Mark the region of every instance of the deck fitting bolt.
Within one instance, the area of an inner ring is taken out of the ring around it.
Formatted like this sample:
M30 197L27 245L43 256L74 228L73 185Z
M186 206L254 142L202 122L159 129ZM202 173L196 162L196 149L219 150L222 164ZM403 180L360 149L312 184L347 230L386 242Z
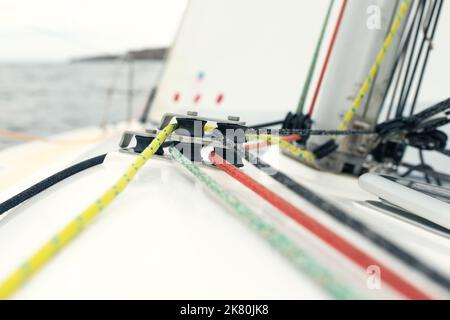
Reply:
M240 117L236 116L228 116L228 120L230 121L234 121L236 122L240 121Z
M197 117L198 116L198 112L192 111L188 111L187 114L189 116Z

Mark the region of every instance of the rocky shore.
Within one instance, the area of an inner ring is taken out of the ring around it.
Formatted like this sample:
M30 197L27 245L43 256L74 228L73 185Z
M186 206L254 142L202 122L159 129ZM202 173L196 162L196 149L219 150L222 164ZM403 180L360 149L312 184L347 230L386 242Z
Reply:
M105 54L105 55L92 56L82 57L72 59L69 61L73 63L86 62L111 61L127 58L131 60L163 60L167 53L168 48L154 48L152 49L132 50L122 55Z

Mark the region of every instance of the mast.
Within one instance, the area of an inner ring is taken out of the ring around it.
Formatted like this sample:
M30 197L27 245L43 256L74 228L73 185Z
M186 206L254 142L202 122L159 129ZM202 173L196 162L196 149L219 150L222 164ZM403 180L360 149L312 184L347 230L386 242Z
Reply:
M339 127L349 107L357 96L375 61L391 28L402 1L382 0L349 0L343 18L324 78L316 107L312 116L315 128L334 130ZM375 127L382 107L385 94L388 89L389 81L392 71L396 66L396 57L405 28L407 19L404 19L387 52L372 83L370 89L365 95L355 116L347 128L351 130L369 130ZM344 138L339 141L339 152L321 162L321 168L337 172L347 171L351 173L359 171L370 150L369 142L365 136L354 136ZM312 137L310 141L310 148L314 148L326 142L326 137Z

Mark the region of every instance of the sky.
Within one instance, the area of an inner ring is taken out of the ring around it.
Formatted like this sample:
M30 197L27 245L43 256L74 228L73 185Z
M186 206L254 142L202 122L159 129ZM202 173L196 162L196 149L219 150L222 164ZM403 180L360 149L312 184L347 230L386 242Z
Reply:
M109 53L123 53L131 49L166 46L170 45L177 31L188 0L0 0L0 62L19 62L66 61L72 58ZM450 71L448 33L450 29L450 6L445 5L434 45L435 49L429 64L422 94L427 100L434 101L448 97L448 75Z
M0 61L7 62L40 61L62 61L75 57L108 53L122 53L131 49L166 46L170 45L178 29L179 24L188 0L0 0Z

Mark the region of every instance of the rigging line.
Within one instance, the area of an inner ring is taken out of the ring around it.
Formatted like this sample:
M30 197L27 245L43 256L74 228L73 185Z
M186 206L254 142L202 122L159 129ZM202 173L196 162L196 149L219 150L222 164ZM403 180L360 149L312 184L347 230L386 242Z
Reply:
M157 91L157 86L153 86L150 91L147 95L147 98L144 107L140 116L139 117L139 122L143 124L145 124L147 121L147 117L151 107L151 105L153 102L155 98Z
M292 156L302 161L307 161L305 162L313 163L315 159L315 155L311 152L300 148L291 143L288 142L293 140L291 139L284 139L284 137L276 137L272 135L267 135L249 134L245 137L252 139L252 138L263 139L267 140L270 144L275 143L279 145L283 150ZM208 132L213 131L217 127L206 124L205 127L205 131ZM300 138L296 140L300 140L301 136Z
M390 90L390 88L394 78L397 71L397 66L402 57L402 36L399 40L399 45L396 50L395 54L395 58L394 67L391 72L388 79L386 92L384 93L381 105L384 106L387 99L388 94ZM396 13L397 12L394 12L392 17L391 18L390 23L391 25L394 19L395 19ZM408 13L406 17L405 16L405 21L408 21L410 12L409 10ZM400 0L396 0L396 7L398 7L399 3Z
M313 129L276 129L266 128L259 126L245 127L241 128L247 131L246 136L251 137L263 136L272 135L289 136L293 135L304 136L308 135L311 136L323 136L356 135L373 135L378 133L373 130L335 130ZM205 132L210 132L217 128L216 126L205 125Z
M132 122L133 113L134 91L134 75L135 71L134 60L132 56L133 55L130 55L126 57L128 64L127 91L127 104L126 106L127 118L128 124Z
M399 11L396 18L391 27L389 34L386 38L383 45L378 54L375 62L370 71L368 76L364 82L352 104L346 113L341 123L338 128L338 130L345 130L350 122L353 118L357 111L360 107L362 102L370 87L375 77L378 73L379 69L383 62L386 54L390 47L394 38L397 34L399 28L407 12L410 7L412 0L404 0L400 7Z
M265 137L265 141L260 141L256 143L251 144L249 143L245 144L244 147L247 150L261 149L272 145L272 141L269 140L268 137ZM301 140L301 137L296 135L292 135L290 136L285 136L281 137L282 140L287 141L296 141Z
M102 117L100 123L100 127L106 127L106 126L109 121L109 117L111 110L112 102L112 98L115 92L117 91L116 88L118 78L120 69L124 61L124 60L123 56L121 59L115 60L118 62L112 76L112 79L106 91L106 102L103 108L103 112Z
M437 151L440 152L442 154L450 157L450 150L439 150L441 151Z
M285 139L282 137L271 135L246 135L246 137L251 138L263 139L267 141L267 143L271 144L275 143L279 145L283 150L301 161L305 161L310 163L314 162L316 158L314 154L306 150L300 148L289 142L290 139Z
M210 158L211 162L226 173L250 189L282 212L291 219L308 230L337 251L365 270L372 265L377 265L382 269L384 283L387 283L398 292L410 299L430 299L430 297L412 284L408 282L384 265L353 245L345 239L315 219L309 214L304 211L297 208L235 167L214 153L210 153ZM319 198L313 193L308 190L309 195L315 200L321 202L324 207L331 206L326 209L333 212L338 208L333 208L332 205ZM256 164L257 168L269 169L264 163L260 162L262 167ZM275 180L279 181L279 178L272 176ZM287 181L283 179L283 184L286 185Z
M338 18L331 40L325 59L319 78L313 97L308 113L310 117L314 110L322 84L331 57L337 37L343 18L348 1L349 0L343 0L343 2L339 14Z
M330 135L334 137L341 135L376 135L377 133L373 131L351 130L337 131L339 130L302 130L304 129L294 130L283 129L279 130L265 130L265 132L270 132L278 134L281 134L281 136L276 136L273 134L246 134L246 137L250 138L255 137L262 139L266 139L270 144L277 143L282 150L291 156L300 161L307 162L312 164L315 162L316 158L315 154L305 149L299 147L292 143L294 139L283 139L283 135L290 135L288 136L296 135L300 137L307 135L322 135L320 136ZM296 141L300 139L294 140Z
M398 58L395 64L396 65L400 64L400 66L398 69L396 68L392 74L392 78L390 81L389 87L390 87L395 75L395 71L397 70L397 76L394 87L392 92L392 96L390 100L389 107L386 116L386 121L390 120L391 116L394 106L395 99L397 95L398 89L400 84L401 74L402 74L406 59L406 51L402 50L401 54ZM387 99L387 91L386 94L386 98L384 99ZM408 45L407 43L405 49Z
M422 61L422 54L425 46L431 38L429 35L429 30L433 23L433 17L435 16L435 12L438 7L438 0L433 0L433 5L430 4L426 15L424 11L424 16L421 22L419 33L422 31L422 37L421 42L419 46L419 50L414 60L414 65L412 70L411 75L408 80L405 84L405 95L401 105L402 109L402 115L405 110L407 103L410 97L411 90L415 81L418 68L421 63L421 61L423 66L425 60ZM423 23L425 26L422 30L422 25ZM434 31L432 29L432 34ZM413 108L410 109L413 110Z
M402 77L403 71L405 67L407 59L406 55L409 47L412 35L412 30L419 13L419 3L416 8L414 15L409 23L409 18L411 15L413 9L409 10L406 19L405 26L405 30L409 30L402 36L401 43L401 50L400 54L395 63L396 67L400 62L400 67L393 70L392 76L394 76L396 70L398 72L397 77L390 101L388 110L386 118L386 121L390 120L396 98L398 95L398 91L400 86L400 82ZM390 80L389 87L392 85ZM403 41L403 36L405 38Z
M450 114L450 98L449 98L445 100L414 115L409 119L411 119L413 123L419 123L428 119L443 112L446 112Z
M377 133L372 130L334 130L312 129L275 129L269 128L282 123L285 121L275 121L268 123L262 124L246 127L244 128L247 130L263 131L267 133L274 132L275 134L286 135L290 135L294 134L301 135L369 135ZM213 128L208 128L210 132Z
M396 109L393 118L397 118L397 114L401 107L402 99L401 93L403 89L406 85L407 80L406 75L406 69L407 65L410 65L413 57L408 55L409 51L416 45L412 40L415 23L419 23L419 15L421 11L421 3L417 2L416 12L414 17L409 28L408 35L408 41L405 47L405 51L404 53L405 57L402 66L402 72L399 76L398 82L402 85L396 89L396 94L390 103L394 104L396 99Z
M168 64L163 62L168 62L168 53L165 53L162 62L163 67L156 73L156 77L154 86L151 88L149 93L148 94L148 98L146 102L143 110L139 118L139 122L144 124L147 122L148 118L149 115L153 105L154 100L159 89L158 89L162 79L163 75L165 75L165 68L166 70ZM179 33L182 30L178 30Z
M424 157L423 150L418 150L419 154L420 163L422 167L426 167L426 163ZM425 179L428 184L431 184L431 181L429 176L427 172L425 171L424 170L424 175Z
M303 112L306 100L312 80L317 64L319 56L322 46L326 30L328 26L331 14L334 4L335 0L331 0L326 14L320 34L313 56L308 72L307 76L300 100L297 109L297 114L301 114Z
M421 165L416 165L412 166L406 171L402 174L398 173L400 177L405 178L410 176L416 171L423 174L433 178L438 186L442 186L442 180L441 180L439 175L433 173L434 169L431 167L425 164L419 164Z
M401 91L400 96L399 106L396 113L396 117L401 117L404 111L405 106L407 98L405 94L405 90L408 82L411 66L414 59L414 55L416 48L416 46L420 32L423 17L425 10L426 2L425 0L421 0L420 4L420 12L416 27L414 33L414 39L412 43L411 51L409 57L409 59L404 77L404 84Z
M289 155L302 162L305 162L311 164L315 164L316 157L314 153L308 151L298 147L294 145L294 144L287 141L282 140L278 143L280 147L280 148Z
M280 121L276 121L265 123L259 124L251 126L252 129L259 129L281 125L283 124L285 120L278 120Z
M413 255L409 253L371 229L362 222L348 214L330 202L293 180L283 173L275 169L268 164L264 162L258 157L247 151L232 141L225 138L225 143L229 149L233 149L242 157L258 169L270 175L270 177L280 183L299 196L320 209L334 219L342 224L347 226L367 239L380 248L385 250L408 266L415 269L430 279L436 284L450 291L450 280L446 277L423 262ZM394 286L399 284L393 279Z
M0 299L6 299L16 292L18 289L47 263L60 251L69 245L83 230L87 228L98 215L125 189L137 173L156 152L161 146L167 138L176 128L176 124L170 124L164 128L152 142L137 158L126 171L122 177L110 188L109 188L95 201L91 204L80 214L57 233L2 282L0 282Z
M297 130L292 130L283 129L279 130L268 130L265 132L274 132L282 135L278 137L272 134L246 134L247 138L257 137L261 139L266 139L270 144L277 143L282 150L289 155L296 159L300 161L309 163L314 164L316 159L316 155L314 153L307 150L299 147L292 143L290 143L298 140L288 139L283 139L283 135L296 135L300 137L307 135L319 135L323 136L330 135L334 137L341 135L376 135L377 133L373 131L351 130L337 131L339 130L305 130L301 129Z
M373 130L335 130L313 129L274 129L268 128L272 122L267 124L248 127L243 127L242 129L247 131L246 136L251 137L263 136L272 135L289 136L293 135L304 136L328 136L351 135L373 135L378 133ZM210 132L218 127L206 125L205 127L205 131ZM276 124L279 122L273 122Z
M285 235L276 228L253 212L250 208L233 194L224 188L217 182L184 156L174 147L170 147L169 151L173 159L175 160L191 173L193 176L206 186L208 190L216 195L232 209L235 213L237 218L269 243L275 249L288 259L296 268L307 275L326 292L333 297L339 299L361 299L361 295L355 292L347 285L341 281L327 268L323 265L318 263L312 256L296 244L292 239Z
M276 129L262 128L257 130L257 132L262 132L263 134L258 133L254 135L262 135L266 134L271 135L278 135L283 136L288 135L311 136L335 136L346 135L344 136L353 135L374 135L378 133L373 130L332 130L310 129ZM249 127L250 131L254 128L250 128ZM253 135L249 133L248 135Z
M45 179L37 183L23 191L0 204L0 216L6 212L55 185L60 182L69 178L81 172L98 165L102 164L107 154L105 154L80 162L65 169L57 173L52 175Z
M434 23L432 34L429 40L428 39L429 43L422 68L419 78L418 82L418 86L416 90L411 109L410 114L411 116L415 111L420 91L429 60L430 55L431 51L433 48L433 42L442 10L443 2L443 0L441 0L440 3L437 13L437 15L436 19Z
M373 95L375 90L375 85L378 79L378 75L377 75L374 80L374 85L370 88L368 98L367 97L366 102L364 105L364 109L363 118L366 118L370 103L372 100ZM383 99L380 105L381 106L385 105L384 104L384 99L385 99L394 75L395 71L396 68L394 68L389 77L388 83L386 87L387 88L385 94L383 95ZM397 12L393 11L389 20L389 25L392 25L397 14ZM397 8L400 0L395 0L395 7ZM378 113L377 118L379 118L382 108ZM396 50L395 56L397 56L398 50L398 46ZM395 62L396 64L398 61L398 56ZM386 31L386 37L389 31ZM409 18L405 17L405 21ZM409 16L409 11L408 14Z
M428 21L423 31L423 35L418 54L417 55L411 75L409 81L407 85L407 89L405 95L404 103L402 105L404 111L413 85L422 56L425 45L427 41L432 41L432 37L434 37L434 33L436 29L438 19L433 26L433 30L431 31L432 35L430 36L428 35L433 22L432 22L436 12L438 0L435 0L431 9L431 13L428 18L424 15L423 22ZM411 108L411 113L413 113L415 109ZM436 19L440 16L438 15Z
M419 171L421 172L426 171L428 175L432 177L436 180L444 181L450 183L450 175L435 171L428 167L426 168L422 168L419 166L408 163L401 163L400 165L401 167L405 167L407 169L406 173L400 174L400 177L405 177L409 175L414 171ZM446 156L445 151L437 151L444 154ZM448 156L450 156L450 149L448 152Z
M363 109L363 118L366 118L370 103L371 103L372 99L375 89L378 78L378 73L374 80L374 84L371 87L369 91L368 97L366 101L365 105ZM396 16L396 11L397 10L393 11L389 20L389 25L393 25L392 24ZM397 8L400 0L395 0L395 8ZM384 106L383 105L384 100L380 105L380 106ZM388 30L386 35L387 36L388 34ZM398 52L398 47L396 51ZM389 82L392 80L390 78ZM389 85L386 87L389 88ZM407 19L406 17L405 20ZM379 112L378 115L379 117Z

